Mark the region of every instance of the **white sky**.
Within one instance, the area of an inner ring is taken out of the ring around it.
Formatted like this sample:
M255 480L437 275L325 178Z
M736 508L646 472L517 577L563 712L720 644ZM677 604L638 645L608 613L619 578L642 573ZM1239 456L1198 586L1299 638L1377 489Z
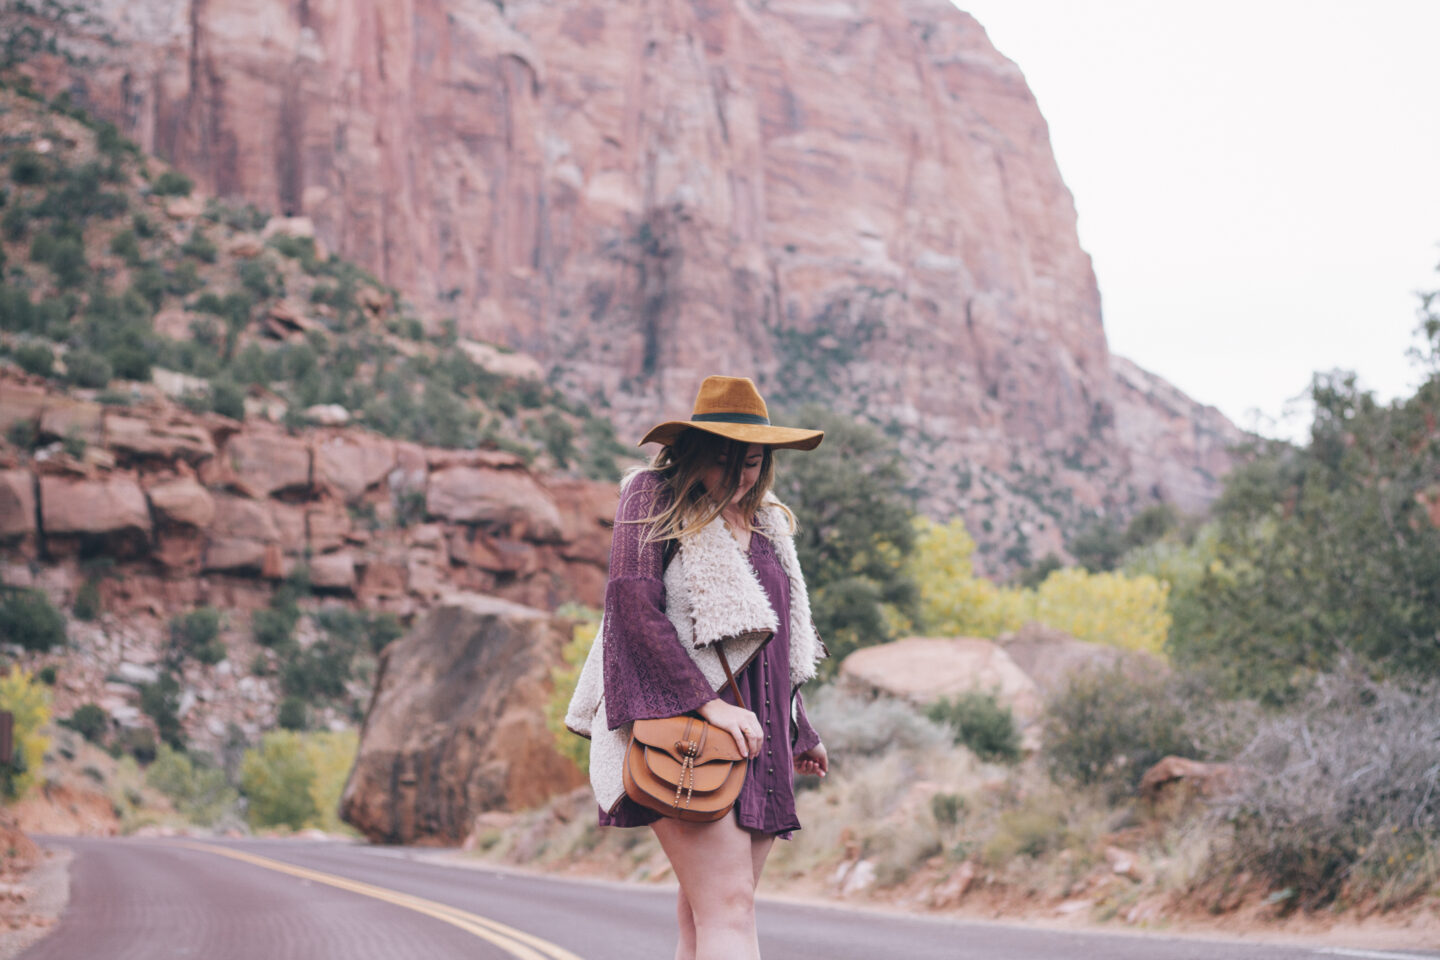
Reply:
M1285 403L1305 391L1313 371L1346 368L1387 401L1414 389L1418 371L1405 355L1417 324L1415 290L1440 288L1440 70L1440 0L1254 0L1180 4L1156 0L956 0L983 25L999 50L1020 65L1046 119L1061 172L1076 199L1081 245L1093 256L1111 349L1168 379L1196 399L1217 406L1241 427L1298 438L1308 429L1308 413Z

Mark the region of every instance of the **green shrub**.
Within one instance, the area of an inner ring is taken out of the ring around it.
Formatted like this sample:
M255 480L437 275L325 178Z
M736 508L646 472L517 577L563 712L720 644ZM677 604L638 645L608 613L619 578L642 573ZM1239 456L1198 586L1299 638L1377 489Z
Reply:
M140 709L154 721L157 733L161 740L177 749L184 749L185 741L178 714L180 683L172 673L164 672L155 683L143 685L140 690Z
M113 756L119 757L129 754L138 764L145 765L150 763L157 757L158 745L154 732L147 728L138 727L136 728L122 728L111 741L109 749Z
M248 801L247 816L254 828L286 826L298 831L319 814L312 792L316 779L316 771L300 734L290 731L277 731L264 735L260 748L245 751L241 769L241 788Z
M1200 749L1187 729L1187 700L1178 684L1162 673L1137 676L1118 667L1109 669L1085 669L1072 674L1065 687L1047 703L1044 719L1044 758L1053 779L1059 784L1102 785L1114 801L1133 793L1145 771L1168 754L1195 757Z
M144 382L148 382L152 377L151 357L141 346L122 344L112 347L106 354L107 361L111 364L115 377L122 379Z
M32 261L44 264L50 269L61 289L75 288L82 283L89 268L82 241L79 237L67 235L61 236L49 233L39 233L32 242L30 252Z
M310 237L299 237L282 234L277 234L268 241L269 245L286 257L299 260L304 271L309 275L313 275L320 269L316 253L314 239Z
M949 726L953 731L955 742L966 746L982 759L1010 763L1021 758L1021 739L1011 708L999 704L994 694L973 691L961 695L952 700L943 698L930 706L926 713L930 720Z
M7 432L7 439L11 444L24 450L30 450L35 447L39 439L38 425L32 420L18 420L12 424Z
M302 731L308 728L309 724L307 705L302 698L295 696L289 696L282 701L277 712L277 724L281 729L295 731Z
M165 291L178 296L186 296L203 287L206 283L200 277L194 261L187 259L180 262L166 272Z
M131 219L132 229L136 236L141 239L151 239L156 235L157 231L152 221L144 213L135 213Z
M16 152L12 157L10 164L10 177L16 184L27 186L44 183L48 176L48 166L41 155L30 150L23 149Z
M146 771L146 783L169 798L178 812L191 822L203 826L210 826L235 807L238 798L236 792L227 783L224 771L215 766L205 754L189 754L175 750L167 745L161 745L153 762Z
M218 248L208 237L203 230L197 227L192 232L180 249L183 254L197 259L207 263L214 263L218 256Z
M219 636L222 622L221 612L213 607L204 606L173 617L170 623L170 636L172 645L179 654L190 656L202 664L211 665L218 663L229 655L226 646Z
M109 244L109 251L120 257L130 266L138 266L142 259L142 253L136 233L128 228L114 235Z
M47 664L38 671L37 675L41 682L49 686L53 687L58 679L58 671L56 666L52 664Z
M257 300L264 300L276 294L279 286L279 279L268 265L257 258L256 260L242 260L237 267L237 277L245 289Z
M78 426L70 426L62 439L62 448L66 454L78 460L84 457L88 444L87 440Z
M160 196L189 196L193 190L194 185L192 179L177 170L167 170L154 180L151 187L153 193Z
M16 590L6 593L0 600L0 637L31 651L45 652L66 642L65 616L52 605L44 593L37 590Z
M16 242L23 238L30 222L32 214L30 210L18 205L10 207L0 221L0 231L8 242Z
M88 349L81 348L70 351L66 356L66 381L74 386L85 388L104 388L114 376L113 368L106 358Z
M47 345L35 342L30 342L21 345L15 349L13 356L17 364L26 372L38 376L49 377L53 374L54 366L54 355L52 349Z
M25 291L13 287L0 284L0 329L19 332L29 332L35 330L38 324L38 311Z
M86 703L77 708L68 719L59 722L80 734L88 741L98 744L102 744L110 725L110 717L103 707L93 703Z
M267 608L256 611L252 617L252 631L255 641L262 646L274 649L288 648L292 641L292 632L299 617L286 611Z
M222 378L211 381L210 406L214 412L233 419L243 421L245 417L245 391L231 380Z
M98 582L93 579L88 579L78 588L71 610L73 616L77 619L83 621L94 621L100 614L102 607Z

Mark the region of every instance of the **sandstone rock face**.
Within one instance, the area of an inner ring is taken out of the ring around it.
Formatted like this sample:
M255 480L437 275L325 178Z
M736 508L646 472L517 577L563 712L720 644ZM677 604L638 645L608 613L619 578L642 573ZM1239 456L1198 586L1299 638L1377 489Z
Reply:
M582 783L580 772L556 752L543 718L543 704L549 692L549 672L568 636L567 622L538 611L491 598L455 595L440 603L412 633L383 651L375 692L365 720L358 756L341 800L341 816L374 842L457 845L466 838L476 815L489 810L512 810L534 805Z
M106 543L110 552L123 556L139 552L147 545L151 529L149 508L144 494L135 479L117 475L98 480L76 480L55 476L41 476L40 481L41 523L48 542L54 538L83 540L100 539Z
M27 469L0 470L0 540L32 539L37 532L35 486L34 477Z
M310 450L304 442L285 436L241 433L235 436L226 445L223 455L224 466L229 468L233 485L250 495L262 498L281 491L307 488L311 481L311 461Z
M561 538L561 517L550 494L527 473L511 470L495 470L467 467L454 467L431 473L426 501L426 514L456 523L472 524L487 523L521 523L534 539L556 540Z
M315 450L315 481L317 485L328 486L350 502L357 501L366 491L382 482L396 465L395 446L393 442L372 436L360 434L352 436L334 436L318 444Z
M1111 364L1115 377L1115 421L1119 441L1130 452L1132 468L1131 482L1142 492L1191 512L1201 512L1218 493L1220 478L1229 470L1232 460L1230 449L1244 442L1247 437L1215 408L1200 405L1167 382L1123 358L1112 355Z
M912 637L855 651L844 659L840 668L841 681L855 691L890 695L922 706L972 691L994 693L998 702L1011 708L1018 722L1026 723L1038 717L1044 705L1035 682L994 642L975 638L928 638Z
M215 504L213 498L203 485L192 478L184 477L159 484L148 489L148 496L158 518L173 523L198 528L208 528L215 517Z
M597 7L570 0L466 4L459 1L103 0L86 9L94 23L66 41L101 61L81 72L50 64L50 80L195 177L206 191L301 218L317 237L420 301L459 315L461 336L524 349L576 397L607 399L622 436L688 408L701 375L716 371L753 374L777 406L813 399L865 416L899 435L934 514L964 514L996 566L1003 546L1017 559L1063 548L1062 528L1098 511L1128 511L1160 495L1187 505L1213 496L1225 465L1223 421L1143 385L1108 353L1091 262L1078 243L1073 202L1053 159L1046 125L1018 67L996 52L979 23L946 1L660 0Z

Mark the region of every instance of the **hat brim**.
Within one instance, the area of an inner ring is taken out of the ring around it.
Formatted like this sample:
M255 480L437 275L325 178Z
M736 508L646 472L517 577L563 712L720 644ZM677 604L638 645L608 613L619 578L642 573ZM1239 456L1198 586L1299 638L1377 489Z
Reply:
M671 445L682 432L688 429L695 429L741 442L786 449L811 450L819 445L824 435L824 431L755 424L743 424L709 421L669 421L652 428L636 446L654 442L667 446Z

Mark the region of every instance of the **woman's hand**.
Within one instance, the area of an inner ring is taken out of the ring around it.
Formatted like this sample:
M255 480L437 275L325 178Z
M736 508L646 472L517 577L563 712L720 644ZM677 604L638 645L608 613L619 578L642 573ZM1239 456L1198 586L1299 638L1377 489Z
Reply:
M742 757L748 758L757 755L763 743L762 727L758 718L752 711L728 703L717 698L702 705L698 711L705 720L717 728L724 730L732 736Z
M824 777L828 774L828 757L826 749L822 743L815 746L795 756L794 761L794 766L796 773Z

